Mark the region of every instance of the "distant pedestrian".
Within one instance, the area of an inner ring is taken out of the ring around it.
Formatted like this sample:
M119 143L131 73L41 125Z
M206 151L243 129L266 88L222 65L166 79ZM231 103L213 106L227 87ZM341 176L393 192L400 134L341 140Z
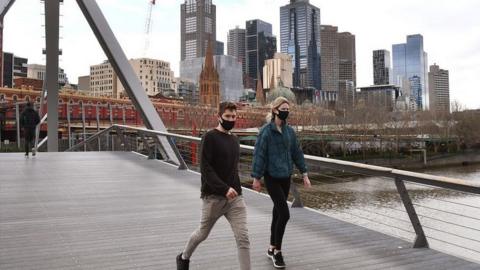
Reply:
M25 157L29 158L29 152L31 147L33 147L33 142L37 125L40 123L40 117L38 113L34 109L31 103L29 101L26 105L26 107L20 116L20 125L23 129L24 133L25 155ZM35 151L33 151L31 155L35 156Z
M177 265L177 270L188 270L190 258L198 245L206 239L214 226L218 219L224 216L230 224L236 240L239 263L239 268L235 267L231 262L220 267L223 268L247 270L251 270L250 253L250 244L248 235L246 206L242 194L242 190L239 177L238 165L240 152L239 139L229 131L234 127L237 116L236 104L229 102L222 102L219 106L217 118L218 118L218 124L216 128L209 131L202 137L200 154L202 211L202 215L199 227L192 233L182 253L179 254L176 259ZM218 252L222 252L220 246ZM214 267L210 269L218 269Z
M290 216L287 200L291 183L291 178L294 163L303 175L303 180L305 187L310 188L311 184L308 176L303 153L296 136L294 129L287 124L287 120L290 110L290 105L288 100L283 97L279 97L271 103L271 112L267 117L269 122L261 128L257 138L254 150L252 175L253 179L253 188L258 191L262 190L260 180L263 177L268 192L274 205L271 227L270 247L267 251L267 256L272 258L274 268L286 268L282 253L282 242L286 226Z

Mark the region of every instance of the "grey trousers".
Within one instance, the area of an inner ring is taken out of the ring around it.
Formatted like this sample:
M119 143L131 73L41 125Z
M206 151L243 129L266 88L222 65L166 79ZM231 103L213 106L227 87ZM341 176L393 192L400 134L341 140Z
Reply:
M239 261L241 270L251 270L250 253L250 244L248 235L246 206L242 196L238 196L229 202L225 197L213 195L210 195L203 199L202 214L200 225L192 234L185 247L183 254L184 258L189 259L199 244L207 238L211 230L216 222L221 216L225 216L230 224L236 240Z

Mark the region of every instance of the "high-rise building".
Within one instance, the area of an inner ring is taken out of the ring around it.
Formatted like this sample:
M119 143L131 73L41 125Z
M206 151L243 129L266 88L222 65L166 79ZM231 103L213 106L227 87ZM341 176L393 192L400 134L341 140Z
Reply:
M422 104L422 80L419 76L415 75L408 79L409 81L410 94L408 99L407 97L407 99L409 102L409 106L410 110L414 110L415 111L421 109L420 104Z
M327 91L337 91L339 87L339 52L338 31L338 27L329 25L321 25L321 89Z
M3 55L4 57L3 48L3 34L4 22L4 18L2 17L0 17L0 86L3 87L4 85L3 81L4 77L3 71L4 67L4 62Z
M212 4L212 0L185 0L181 7L181 61L199 57L205 57L207 49L208 43L211 39L214 53L216 50L216 6Z
M416 103L415 107L419 110L428 110L429 106L428 87L428 63L427 54L424 50L423 41L423 36L419 34L407 36L407 43L401 44L396 44L392 46L393 56L393 83L401 88L402 94L406 96L410 96L409 100L414 100ZM409 82L410 85L405 85L405 82ZM413 88L409 88L409 86L413 86Z
M255 89L257 79L261 79L263 82L263 78L257 78L258 74L263 77L262 73L265 60L273 58L276 51L276 37L272 35L272 24L256 19L258 20L251 20L246 22L246 64L247 74L249 78L253 79L252 84L247 86L250 88Z
M339 86L337 99L336 104L336 109L340 111L349 111L353 109L355 104L354 105L355 99L355 86L353 81L344 80L338 82Z
M116 98L119 97L118 86L117 88L118 83L117 76L110 62L105 60L102 64L94 65L90 66L90 79L89 77L90 85L90 95L98 97L102 96L107 97L112 97Z
M360 90L355 93L355 102L357 106L367 108L374 108L375 110L379 110L392 111L396 109L396 103L399 96L399 87L392 85L375 85L373 86L363 87L357 88Z
M133 59L129 60L130 63L135 73L138 77L146 93L150 96L154 96L160 93L163 93L172 89L172 82L174 79L174 74L170 67L170 63L165 61L161 60L146 58L141 58L137 59ZM118 91L119 97L126 95L125 89L118 78L117 86L118 84Z
M29 64L24 66L27 71L26 76L27 77L32 79L43 80L45 79L46 71L46 67L45 65L33 64ZM64 71L63 69L59 68L58 78L58 82L60 86L64 86L69 83L67 75Z
M199 94L197 84L187 79L181 78L175 78L176 90L177 95L185 102L191 104L198 104L199 100Z
M449 70L440 69L439 65L433 64L435 65L430 66L430 72L428 73L429 79L429 90L430 106L430 110L441 112L450 112L450 100L449 77Z
M235 57L242 66L242 70L243 74L246 74L246 58L245 60L246 52L245 48L246 44L246 30L244 29L240 29L238 26L234 29L229 30L228 36L227 47L227 55Z
M266 60L263 69L263 89L269 89L276 88L281 81L284 87L293 88L292 78L293 70L292 59L290 55L282 53L275 53L274 58ZM273 86L271 85L273 81Z
M320 9L310 4L308 0L290 0L290 4L280 7L280 23L281 27L280 31L281 39L281 52L290 54L292 56L294 69L293 82L294 87L313 87L317 89L321 89L320 54L321 50L320 31Z
M130 59L129 62L138 78L147 95L152 96L168 91L172 89L172 82L174 78L174 74L170 67L170 63L165 61L146 58L140 58L138 59ZM119 98L126 96L126 91L109 61L105 61L104 63L97 65L90 66L90 91L93 96L101 96Z
M353 81L356 86L356 48L355 35L348 32L343 32L338 34L338 40L339 48L338 52L339 58L339 80L344 80Z
M373 53L373 63L374 81L374 85L387 85L392 83L392 73L390 56L390 52L387 50L374 50Z
M224 43L219 41L216 41L216 50L215 55L224 55Z
M0 86L3 87L4 85L4 80L3 82L4 76L4 62L3 55L4 57L3 50L3 37L4 21L4 17L15 1L1 1L0 7L1 11L0 18ZM12 85L13 83L13 76L12 78Z
M78 79L78 90L83 90L88 91L90 88L90 76L88 75L84 76L79 76Z
M13 53L3 52L3 86L12 88L14 85L14 78L27 78L27 68L28 60L29 59L15 56Z

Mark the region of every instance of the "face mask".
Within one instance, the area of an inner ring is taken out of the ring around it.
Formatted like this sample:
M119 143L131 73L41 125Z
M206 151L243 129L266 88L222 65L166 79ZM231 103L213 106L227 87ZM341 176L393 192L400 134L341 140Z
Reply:
M289 111L279 111L278 115L277 113L278 118L284 121L288 118L289 114Z
M235 121L229 121L222 118L222 122L220 122L221 126L227 131L231 130L231 128L232 130L235 124Z

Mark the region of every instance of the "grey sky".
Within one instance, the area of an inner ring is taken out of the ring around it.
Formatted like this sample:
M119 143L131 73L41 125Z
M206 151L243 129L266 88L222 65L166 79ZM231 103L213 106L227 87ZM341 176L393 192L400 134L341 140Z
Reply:
M425 49L429 55L429 64L435 63L450 71L450 79L452 99L456 99L470 108L480 108L480 17L477 12L480 8L480 1L474 0L421 0L404 0L400 1L380 0L309 0L321 9L321 23L339 26L339 31L347 31L356 35L357 68L358 86L372 85L372 49L391 49L392 44L404 43L408 34L420 34L424 35ZM64 53L60 64L66 71L71 82L76 82L78 76L89 74L89 66L103 61L105 57L78 8L75 1L67 0L62 8L61 47ZM4 50L29 58L30 63L44 63L44 58L40 51L44 47L43 8L40 1L18 0L5 19L4 40ZM120 42L129 58L141 57L144 41L144 28L148 0L97 0L102 8ZM180 55L180 5L183 0L158 0L153 12L153 24L148 57L162 59L170 62L177 77ZM226 42L228 30L238 25L243 28L247 19L261 19L273 24L274 34L279 38L279 7L286 4L290 0L212 0L217 7L217 39Z

